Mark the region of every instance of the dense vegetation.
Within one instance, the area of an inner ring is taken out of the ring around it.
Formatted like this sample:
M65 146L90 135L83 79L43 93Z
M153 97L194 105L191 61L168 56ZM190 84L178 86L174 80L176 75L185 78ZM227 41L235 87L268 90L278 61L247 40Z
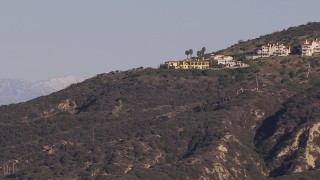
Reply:
M202 178L223 179L262 179L269 176L276 178L289 179L293 177L313 177L319 173L320 160L316 158L316 166L292 175L296 166L305 162L295 157L303 154L299 148L293 154L289 154L283 159L278 159L277 154L293 141L296 132L303 128L308 128L318 122L320 63L320 56L304 58L297 56L275 57L248 62L251 67L240 69L208 70L185 70L147 69L140 68L121 72L112 72L100 75L48 96L38 98L25 103L0 107L0 143L2 152L0 158L1 168L15 166L15 171L0 175L4 178L43 179L71 178L124 179L198 179ZM311 25L317 27L315 23L282 32L282 34L301 31L302 27L308 32ZM305 141L301 136L301 148Z

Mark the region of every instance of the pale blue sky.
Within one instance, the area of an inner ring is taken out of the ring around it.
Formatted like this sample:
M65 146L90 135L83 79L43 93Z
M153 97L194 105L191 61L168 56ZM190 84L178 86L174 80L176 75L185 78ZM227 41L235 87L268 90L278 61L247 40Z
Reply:
M270 0L266 1L258 0L157 0L53 0L38 0L16 1L8 0L0 2L0 78L23 78L29 80L37 80L70 75L76 75L84 77L90 77L100 73L108 72L114 70L124 70L140 66L149 67L156 67L162 62L172 59L180 59L185 57L184 50L191 48L196 51L205 46L209 52L215 51L229 46L240 40L252 39L262 35L293 26L304 24L310 21L320 21L319 10L320 0Z

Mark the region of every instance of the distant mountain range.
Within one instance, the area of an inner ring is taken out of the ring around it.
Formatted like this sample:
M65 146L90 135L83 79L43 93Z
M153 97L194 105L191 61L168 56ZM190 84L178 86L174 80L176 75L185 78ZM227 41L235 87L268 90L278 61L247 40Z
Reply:
M28 81L23 79L0 79L0 105L4 105L14 103L24 102L37 97L50 94L50 93L58 91L67 87L72 84L80 82L81 82L85 79L75 76L67 76L67 77L48 79L50 80L44 80L33 82Z

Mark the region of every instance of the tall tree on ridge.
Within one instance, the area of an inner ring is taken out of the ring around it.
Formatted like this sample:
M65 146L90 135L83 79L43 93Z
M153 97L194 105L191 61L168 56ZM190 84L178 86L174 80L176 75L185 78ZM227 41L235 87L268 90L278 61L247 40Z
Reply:
M187 56L187 60L189 55L190 54L188 50L187 51L186 49L185 54Z
M192 48L191 50L190 48L189 51L190 58L192 58L193 52Z
M204 46L200 51L197 51L197 55L199 59L200 58L204 56L206 49Z
M199 59L201 55L201 51L197 51L197 55Z
M201 50L201 54L204 55L206 50L206 48L204 46Z

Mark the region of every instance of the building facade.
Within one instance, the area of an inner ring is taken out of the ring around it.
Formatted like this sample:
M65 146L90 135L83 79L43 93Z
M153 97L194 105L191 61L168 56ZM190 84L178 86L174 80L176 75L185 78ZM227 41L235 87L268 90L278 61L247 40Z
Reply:
M307 39L305 43L301 45L301 55L304 56L311 56L315 53L320 53L320 41L316 39L311 42L307 42L309 41Z
M257 51L257 56L262 57L279 56L288 56L291 52L291 51L290 47L288 48L282 44L278 44L279 43L275 44L269 44L266 46L262 46L260 50Z
M241 67L245 67L245 63L244 65L241 61L234 60L232 56L222 55L214 55L211 57L215 60L213 61L217 61L217 64L220 65L220 64L227 68L234 68Z
M169 69L208 69L210 68L209 65L210 64L208 60L186 60L182 61L169 61L165 62L165 66Z
M232 56L222 55L213 55L212 58L217 61L219 62L220 61L229 61L233 60L233 57Z
M172 61L168 61L161 65L160 64L160 68L173 69L210 69L218 68L220 67L215 65L223 65L222 68L242 68L250 66L246 64L245 64L240 61L234 60L232 56L222 55L215 55L213 53L209 59L201 58L203 59L189 59Z

